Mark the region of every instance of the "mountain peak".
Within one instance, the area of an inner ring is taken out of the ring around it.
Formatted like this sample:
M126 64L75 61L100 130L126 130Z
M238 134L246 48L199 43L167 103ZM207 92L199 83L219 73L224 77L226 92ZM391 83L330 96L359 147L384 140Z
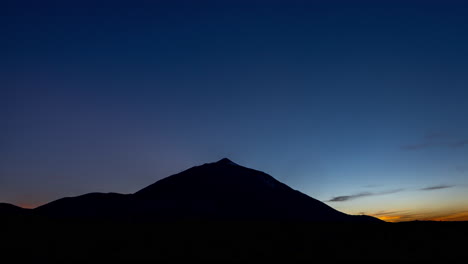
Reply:
M338 211L319 201L287 186L266 173L238 165L227 158L218 161L193 167L181 172L159 180L135 193L127 195L109 194L91 194L61 199L34 209L40 215L62 218L95 219L126 219L146 221L189 220L233 220L304 221L327 222L373 222L381 221L374 218L367 218L351 216Z
M239 165L233 162L229 159L228 158L224 158L216 162L216 164L234 165L239 166Z

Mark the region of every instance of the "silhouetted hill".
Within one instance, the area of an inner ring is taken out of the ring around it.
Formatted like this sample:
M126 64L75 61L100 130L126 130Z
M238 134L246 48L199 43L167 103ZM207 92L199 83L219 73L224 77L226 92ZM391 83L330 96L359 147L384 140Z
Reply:
M314 221L371 221L375 218L350 216L335 210L327 205L302 193L291 188L275 179L266 173L238 165L225 158L217 162L194 167L182 172L161 180L135 193L134 197L138 199L149 200L159 204L164 204L173 209L174 213L181 212L190 218L195 218L257 220L291 220Z
M369 224L382 221L366 216L352 216L344 214L306 195L294 190L265 173L240 166L224 159L218 162L197 166L161 180L133 194L92 193L70 198L63 198L32 210L24 209L6 204L0 204L0 212L32 212L37 216L0 217L0 226L4 227L0 241L3 259L29 263L78 262L101 262L106 263L135 262L169 262L206 261L229 262L268 262L279 261L287 263L303 262L312 263L323 260L328 263L340 262L381 263L427 263L431 262L456 263L465 258L465 239L468 235L468 222L446 222L416 221L404 223Z
M0 217L9 216L19 216L26 215L29 210L30 209L25 209L11 204L5 203L0 203Z
M130 208L129 203L128 195L113 193L90 193L79 196L62 198L34 209L35 214L43 215L51 217L66 218L119 218L125 215L127 209Z
M381 220L368 216L351 216L338 211L319 201L291 188L275 179L266 173L238 165L225 158L217 162L196 166L182 172L160 180L133 194L126 195L113 193L92 193L76 197L60 199L35 209L35 214L44 216L61 218L110 219L155 221L162 220L166 221L181 220L248 220L301 221L336 222L381 222Z

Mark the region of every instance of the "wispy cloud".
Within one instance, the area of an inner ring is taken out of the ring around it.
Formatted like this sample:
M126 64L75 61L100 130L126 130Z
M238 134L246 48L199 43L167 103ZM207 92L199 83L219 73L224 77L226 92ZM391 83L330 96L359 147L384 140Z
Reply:
M468 221L468 211L463 211L459 212L456 212L441 216L430 219L430 220L437 221Z
M433 185L435 186L424 187L426 188L422 188L419 190L427 191L436 190L450 188L454 187L454 185Z
M372 192L363 192L355 194L350 195L338 196L334 197L327 201L328 202L342 202L364 197L371 196L383 195L388 194L399 192L403 191L405 189L394 189L396 190L391 190L374 193Z
M367 196L371 196L375 194L368 192L364 192L362 193L354 194L352 195L338 196L331 198L333 199L328 200L328 202L339 202L346 201L358 198Z
M331 199L326 201L327 202L343 202L356 199L359 198L371 196L375 196L388 194L397 193L405 190L407 189L401 188L400 189L396 189L378 192L362 192L354 194L339 196L332 197ZM435 185L422 188L415 190L428 191L437 190L451 188L455 187L457 185L451 185L442 184L438 185Z
M414 212L407 210L402 210L400 211L381 211L373 213L369 213L368 215L373 216L385 221L392 222L410 221L417 220L423 220L427 218L427 215L424 213L420 213Z
M408 210L400 210L398 211L381 211L371 214L374 216L385 216L398 214L402 214L408 212Z
M400 210L381 210L383 211L371 212L362 212L359 214L364 214L376 217L382 220L390 222L399 222L419 220L422 221L468 221L468 211L465 210L448 212L426 211Z

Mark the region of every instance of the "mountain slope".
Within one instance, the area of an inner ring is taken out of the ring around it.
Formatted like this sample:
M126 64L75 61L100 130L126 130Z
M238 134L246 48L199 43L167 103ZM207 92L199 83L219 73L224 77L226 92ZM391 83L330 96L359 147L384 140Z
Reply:
M29 210L30 209L25 209L11 204L5 203L0 203L0 217L11 216L19 216L26 215Z
M36 214L54 217L77 218L101 218L143 220L268 220L338 222L380 222L376 218L365 216L351 216L338 211L319 201L289 187L263 172L240 166L225 158L217 162L197 166L158 181L131 195L94 193L71 198L63 198L35 209Z
M197 213L207 214L214 218L237 219L255 219L264 220L268 219L285 220L328 221L351 221L350 216L337 211L321 202L314 199L289 187L263 172L240 166L227 159L223 159L217 162L195 167L159 181L135 193L134 197L138 199L152 200L159 204L169 201L177 208L183 208L183 212L193 212L192 217L197 217Z
M117 218L121 218L121 216L126 214L128 209L131 208L130 201L127 195L115 193L90 193L75 197L68 197L62 198L34 209L34 214L44 215L49 217L66 218L74 218L78 219L87 218L105 218L109 219Z

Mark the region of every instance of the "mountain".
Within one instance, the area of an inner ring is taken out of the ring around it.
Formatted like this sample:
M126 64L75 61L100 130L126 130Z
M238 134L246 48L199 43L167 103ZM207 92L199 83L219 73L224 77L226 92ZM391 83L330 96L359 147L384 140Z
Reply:
M29 210L11 204L5 203L0 203L0 217L9 216L16 216L25 215Z
M80 219L90 219L94 218L99 219L122 219L128 216L128 210L133 207L131 205L132 199L129 199L129 195L114 193L90 193L74 197L70 197L62 198L39 207L33 210L35 215L44 216L55 218Z
M353 216L342 213L317 200L289 187L263 172L241 166L225 158L217 162L196 166L179 173L160 180L133 194L99 193L93 193L71 198L63 198L34 209L34 214L51 217L68 218L141 220L145 221L202 220L252 220L340 222L382 222L378 219L368 216Z

